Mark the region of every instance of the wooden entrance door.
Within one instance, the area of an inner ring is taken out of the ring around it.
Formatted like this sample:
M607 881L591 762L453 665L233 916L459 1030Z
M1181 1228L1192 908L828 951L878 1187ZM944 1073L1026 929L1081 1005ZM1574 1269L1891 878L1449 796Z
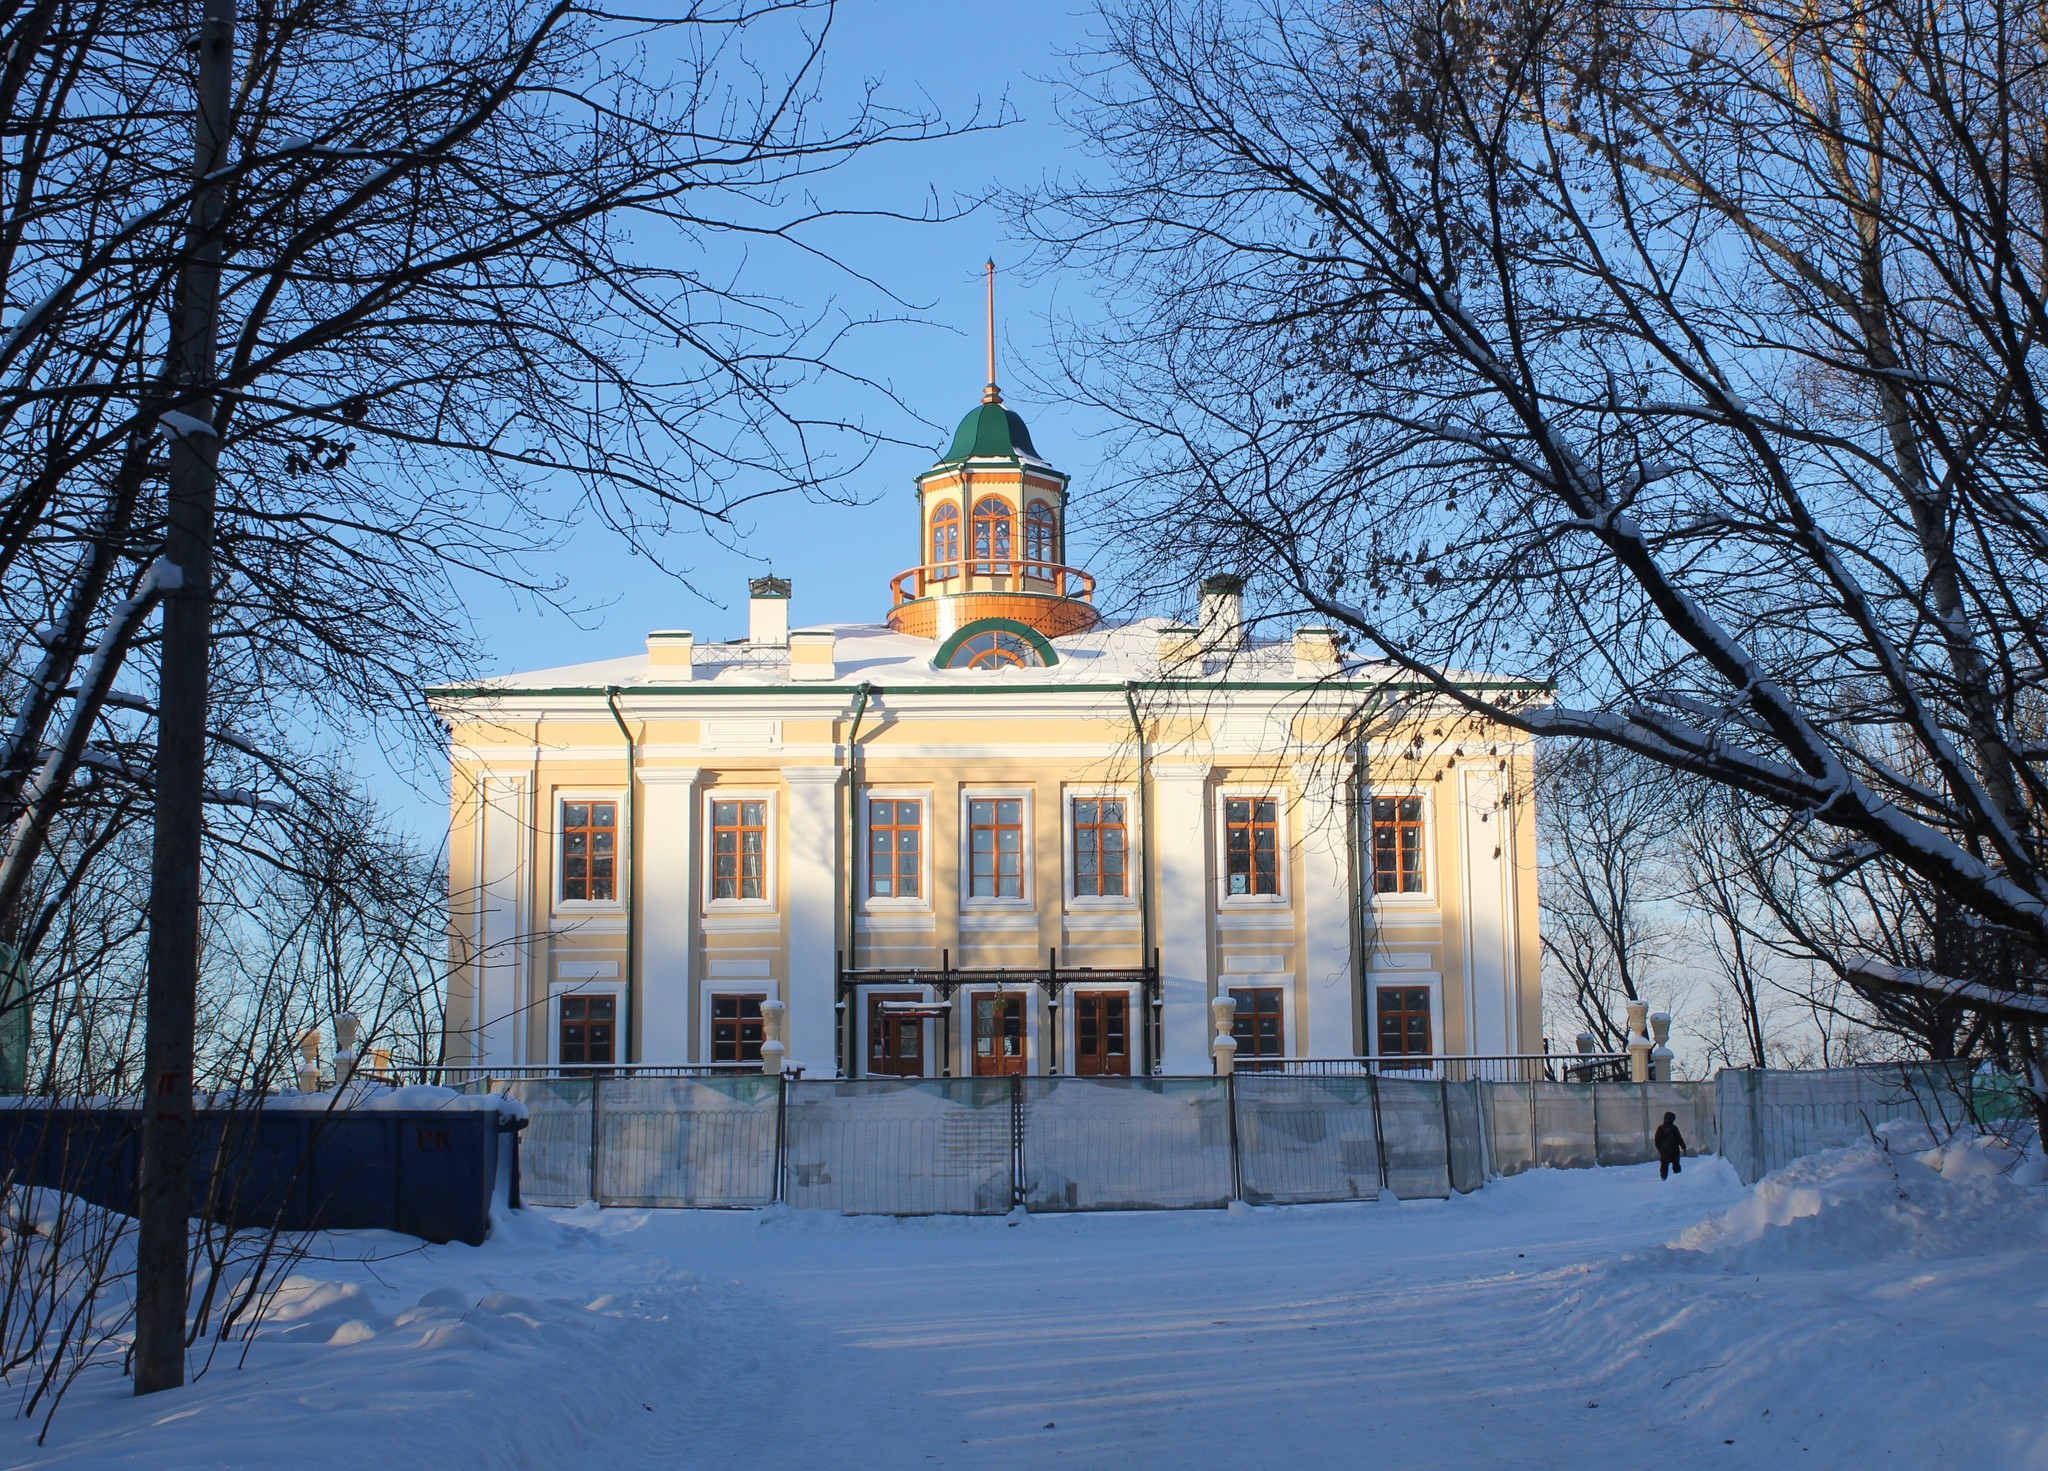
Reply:
M1129 996L1123 992L1081 992L1073 997L1076 1042L1073 1072L1080 1076L1128 1076L1131 1072L1129 1050Z
M1017 993L976 994L973 999L972 1071L975 1076L1022 1075L1026 1070L1024 1039L1024 995Z
M914 1001L920 999L913 994L871 996L868 1017L868 1074L878 1076L920 1077L925 1074L922 1047L924 1021L919 1017L890 1014L883 1009L884 1001Z

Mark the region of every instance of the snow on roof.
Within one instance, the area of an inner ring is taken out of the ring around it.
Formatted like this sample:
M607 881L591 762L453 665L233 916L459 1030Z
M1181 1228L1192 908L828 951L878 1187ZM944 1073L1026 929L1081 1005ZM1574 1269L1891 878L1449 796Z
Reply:
M834 685L869 682L877 685L990 688L1007 683L1096 685L1160 679L1159 634L1182 625L1165 618L1146 618L1049 640L1058 662L1045 667L939 669L932 666L943 641L902 635L881 624L815 625L802 631L834 633ZM632 655L487 678L443 693L555 691L645 686L669 688L681 684L674 669L652 667L645 651ZM782 686L790 684L788 649L739 641L695 645L689 684L699 686ZM1215 653L1205 660L1200 677L1238 682L1307 683L1296 675L1293 640L1253 638L1233 654ZM1348 678L1367 681L1398 676L1392 665L1352 662L1343 671Z

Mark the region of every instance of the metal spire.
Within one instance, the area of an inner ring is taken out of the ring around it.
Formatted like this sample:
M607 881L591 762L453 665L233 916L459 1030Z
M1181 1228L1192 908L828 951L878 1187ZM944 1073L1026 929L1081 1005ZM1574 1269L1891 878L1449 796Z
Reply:
M995 264L991 258L986 264L987 318L987 349L988 379L983 399L983 404L1000 404L1002 400L996 381L995 288Z

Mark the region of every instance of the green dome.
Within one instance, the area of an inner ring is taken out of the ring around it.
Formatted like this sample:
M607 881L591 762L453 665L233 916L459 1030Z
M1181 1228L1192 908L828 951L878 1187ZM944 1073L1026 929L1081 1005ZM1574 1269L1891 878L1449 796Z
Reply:
M939 463L950 464L976 458L1039 459L1023 418L999 403L984 403L973 410L961 421L948 451Z

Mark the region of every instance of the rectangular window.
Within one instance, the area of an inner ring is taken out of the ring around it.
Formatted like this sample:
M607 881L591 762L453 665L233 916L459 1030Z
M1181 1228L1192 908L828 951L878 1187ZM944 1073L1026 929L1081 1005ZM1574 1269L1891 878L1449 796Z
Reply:
M973 1047L972 1070L975 1076L1022 1075L1026 1070L1023 1023L1023 996L1018 992L976 995L973 1000Z
M1377 990L1378 1052L1381 1057L1428 1057L1432 1052L1430 990L1425 986L1379 986Z
M712 1063L759 1063L764 1035L762 1021L762 996L719 994L712 997Z
M561 899L567 901L611 901L615 899L617 840L617 803L609 801L565 801L561 803Z
M559 1059L562 1066L610 1065L615 1062L616 997L609 994L567 995L559 997Z
M970 857L970 898L1018 899L1022 897L1023 857L1022 798L988 798L969 801Z
M1074 872L1073 892L1076 897L1124 897L1128 896L1126 806L1124 799L1076 799L1071 806Z
M1279 1058L1284 1056L1284 1024L1282 990L1276 987L1232 989L1229 994L1237 1003L1232 1026L1233 1036L1237 1043L1236 1058L1241 1059Z
M869 803L869 896L877 898L917 898L921 896L923 803L915 799L871 799Z
M868 1072L872 1075L918 1077L923 1075L922 1045L924 1020L918 1015L903 1015L884 1008L887 1002L917 1002L916 994L871 995L869 1006L868 1042L869 1046Z
M1080 992L1074 996L1075 1033L1076 1037L1074 1072L1080 1076L1127 1076L1130 1072L1128 1027L1129 1015L1129 996L1122 992Z
M1234 896L1278 895L1277 799L1234 797L1225 800L1227 895Z
M766 896L766 802L762 800L715 800L712 804L712 863L714 900L764 900Z
M1372 806L1372 828L1374 863L1374 889L1376 893L1425 893L1423 798L1416 796L1390 798L1374 798Z

